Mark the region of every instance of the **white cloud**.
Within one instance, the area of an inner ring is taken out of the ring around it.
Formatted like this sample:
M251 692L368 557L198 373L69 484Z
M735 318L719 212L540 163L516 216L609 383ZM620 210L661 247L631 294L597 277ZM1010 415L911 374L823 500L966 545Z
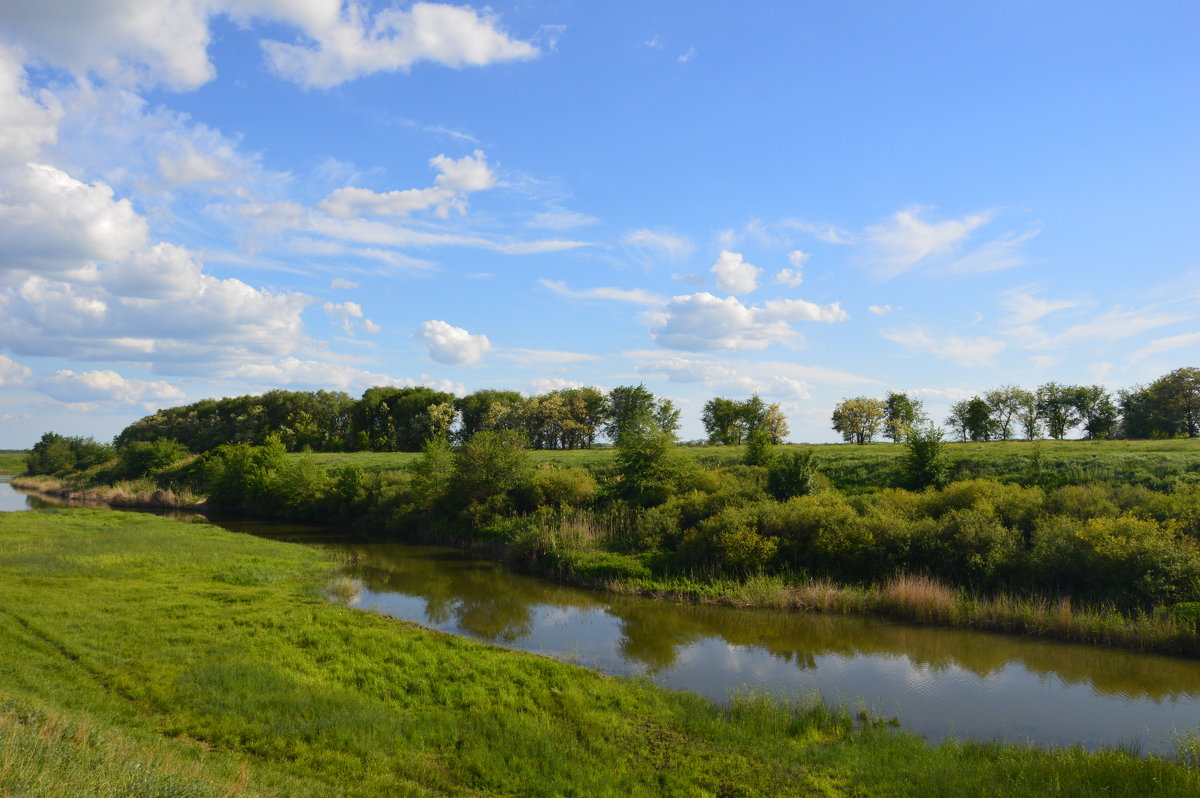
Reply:
M499 30L495 15L464 7L420 2L407 9L386 8L371 15L364 4L339 0L177 0L167 3L147 3L140 0L58 0L52 3L6 3L0 6L0 19L10 35L18 36L34 56L83 76L93 74L122 85L163 85L176 90L196 89L216 76L206 50L210 41L209 20L223 12L247 27L254 18L286 24L300 31L305 41L292 43L270 40L260 41L268 62L277 74L307 87L325 88L377 71L407 71L415 62L428 61L455 68L537 57L538 49Z
M1028 258L1019 250L1020 246L1038 235L1041 231L1039 227L1021 234L1010 232L989 241L976 250L956 260L947 267L947 272L962 273L979 273L1011 268L1025 264Z
M415 62L427 60L449 67L480 66L495 62L535 58L539 50L530 43L512 38L498 29L496 16L465 7L417 2L408 10L385 8L372 17L357 3L344 5L334 0L299 5L280 1L261 3L276 9L288 9L288 17L312 39L312 44L292 44L276 41L261 42L271 66L279 75L307 87L326 88L377 71L407 71Z
M745 261L740 253L723 250L710 270L717 278L717 285L719 290L732 294L737 294L753 292L757 287L757 279L762 270Z
M569 289L565 282L539 278L538 282L544 287L562 296L579 299L600 299L625 302L648 306L663 305L666 298L641 289L624 289L613 287L599 287L590 289L576 290Z
M674 260L679 260L689 257L694 251L694 244L686 237L663 231L654 231L647 229L638 229L628 233L621 239L624 244Z
M573 380L557 377L543 377L541 378L536 378L530 381L530 395L539 395L555 391L569 389L575 389L585 387L584 383L577 380Z
M696 55L696 48L693 46L688 48L688 50L677 58L677 61L682 64L686 64L694 59Z
M444 321L432 320L424 322L414 336L427 344L429 356L438 362L450 365L468 365L479 361L492 348L487 336L480 334L471 334L467 330L453 326Z
M412 387L423 386L461 395L466 392L462 384L443 379L439 380L428 375L421 375L419 380L405 377L399 378L363 369L343 363L298 358L289 356L275 361L243 365L222 375L229 378L237 378L257 382L264 385L299 385L317 388L341 390L356 394L374 386Z
M386 216L405 216L415 211L432 209L436 217L447 218L453 210L465 214L467 207L467 194L492 188L495 184L494 173L488 165L484 151L476 149L474 153L456 160L441 154L430 159L430 163L438 172L434 187L402 190L379 193L364 188L344 187L331 192L320 204L321 209L333 216L343 218L363 215Z
M1200 347L1200 332L1194 332L1157 339L1133 353L1130 358L1131 361L1138 361L1150 356L1185 347Z
M959 219L928 222L920 218L926 209L915 207L896 212L888 223L867 228L866 239L872 251L871 259L875 265L873 272L882 279L890 279L911 270L927 258L954 253L972 232L990 221L993 214L986 212L971 214Z
M162 381L148 381L125 378L113 370L94 370L77 373L71 370L59 370L54 375L40 380L39 387L42 392L59 401L74 404L85 404L99 402L122 404L132 404L151 400L176 402L185 399L184 393L169 383Z
M45 164L32 163L0 178L0 250L6 254L0 265L0 277L15 272L72 273L81 275L99 263L123 258L145 245L148 233L147 224L126 199L115 200L111 187L101 182L86 185L54 167Z
M601 220L594 216L582 213L574 212L563 209L550 210L536 214L527 224L529 227L562 231L598 224Z
M794 250L787 256L792 267L780 269L774 277L774 283L792 287L799 287L803 282L803 264L812 256L800 250Z
M382 329L381 325L378 324L369 319L364 319L363 323L363 328L369 335L377 335Z
M35 158L42 147L55 141L63 110L56 96L47 91L39 92L36 97L30 93L26 84L23 68L17 55L0 45L0 161L10 159L16 163L22 163Z
M869 312L878 316L885 316L894 311L901 310L903 309L899 307L894 307L889 304L883 305L872 305L868 307Z
M32 374L32 370L28 367L14 361L4 354L0 354L0 387L12 387L24 384Z
M883 331L881 335L913 352L930 354L969 367L991 365L994 357L1004 350L1005 342L988 337L937 336L920 327L911 327L906 329Z
M1085 303L1078 300L1061 299L1057 300L1044 300L1037 297L1025 289L1019 289L1008 293L999 300L999 304L1010 312L1010 316L1006 319L1006 323L1013 325L1022 325L1029 324L1055 312L1080 306Z
M649 48L656 49L663 49L663 43L660 35L657 34L642 43L643 45Z
M340 303L324 302L323 311L334 320L340 320L342 328L346 335L355 336L355 320L363 318L363 312L360 304L350 301ZM360 322L364 330L372 334L377 333L380 328L368 319Z
M357 288L361 285L357 282L342 278L332 278L330 286L332 290L349 290Z
M158 170L166 182L172 188L197 183L208 183L229 180L230 172L226 164L219 159L199 150L194 142L185 140L178 147L175 153L160 152L157 157Z
M639 365L639 372L665 375L669 381L677 383L698 383L715 388L734 391L743 394L757 393L764 396L799 399L811 398L811 384L791 376L766 373L760 364L672 357L645 362Z
M738 350L761 350L773 343L790 341L797 335L788 322L802 320L828 322L838 322L849 318L838 302L823 307L801 299L768 301L761 306L746 306L734 297L720 298L706 292L673 297L650 331L651 336L660 346L687 351Z

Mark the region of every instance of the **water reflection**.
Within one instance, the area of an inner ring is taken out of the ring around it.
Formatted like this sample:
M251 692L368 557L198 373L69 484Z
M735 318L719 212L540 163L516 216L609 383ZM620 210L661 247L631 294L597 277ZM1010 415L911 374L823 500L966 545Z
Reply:
M510 572L499 565L456 550L361 541L346 543L344 531L266 521L222 523L235 531L329 546L344 560L346 575L363 583L360 606L453 633L575 661L616 674L642 674L665 686L696 691L719 701L741 686L751 685L783 695L820 691L831 700L861 701L882 714L899 717L904 727L933 738L954 735L1100 747L1136 742L1146 750L1170 750L1172 731L1195 730L1200 722L1200 662L1113 649L967 631L900 625L874 619L669 603L578 590Z

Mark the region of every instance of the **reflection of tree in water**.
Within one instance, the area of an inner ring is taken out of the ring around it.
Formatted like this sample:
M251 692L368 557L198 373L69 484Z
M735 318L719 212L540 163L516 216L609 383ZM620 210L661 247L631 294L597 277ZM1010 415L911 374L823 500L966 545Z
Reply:
M1096 693L1159 701L1200 696L1200 667L1194 661L1105 647L1040 640L966 630L910 626L874 619L771 610L752 610L710 605L682 605L616 596L608 611L622 621L621 654L658 671L673 665L681 649L705 638L719 638L728 645L759 648L802 669L816 668L818 657L903 656L916 666L939 672L955 667L984 678L998 673L1012 663L1041 676L1057 678L1068 684L1089 684Z
M387 544L366 544L343 547L353 563L348 570L375 593L392 592L424 599L427 622L444 625L452 619L462 631L487 640L512 644L532 633L534 607L540 605L586 608L601 606L592 595L539 580L510 573L498 564L479 560L455 550Z
M452 619L466 632L493 641L513 643L531 633L535 606L604 610L620 621L621 637L617 643L620 656L657 672L671 667L683 649L706 638L717 638L732 646L755 647L802 669L816 668L821 657L903 656L916 666L935 671L958 668L986 679L1013 663L1041 676L1057 678L1068 684L1087 684L1100 694L1160 700L1200 696L1200 666L1194 661L1097 646L1070 644L965 630L901 625L875 619L770 610L750 610L711 605L686 605L584 591L509 572L501 566L453 550L383 544L343 546L353 560L352 573L372 590L416 596L426 601L429 623L445 624Z

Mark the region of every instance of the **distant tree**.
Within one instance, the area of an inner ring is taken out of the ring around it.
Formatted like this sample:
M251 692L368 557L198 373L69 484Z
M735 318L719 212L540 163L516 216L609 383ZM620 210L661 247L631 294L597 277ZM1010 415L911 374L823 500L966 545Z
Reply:
M1200 368L1188 367L1177 369L1155 381L1151 386L1151 391L1160 414L1172 433L1192 437L1200 437Z
M889 392L885 400L886 407L883 436L897 443L904 441L907 437L910 431L924 419L923 404L920 400L912 400L905 393Z
M1086 439L1105 439L1112 436L1117 425L1118 409L1111 395L1102 385L1092 385L1077 388L1075 396L1075 410L1081 421Z
M970 429L969 417L970 405L969 400L960 400L952 405L949 414L946 419L945 424L951 428L959 438L960 442L964 442L969 439Z
M482 503L493 497L505 496L527 483L532 477L532 467L529 461L524 436L515 430L482 431L455 449L453 472L450 482L450 493L456 501Z
M641 434L648 430L668 431L672 437L679 426L680 412L670 399L659 399L643 385L634 386L620 386L611 390L608 396L608 419L603 428L604 434L615 444L619 444L623 435L634 432Z
M689 469L690 462L679 453L674 432L662 428L657 424L629 425L617 440L616 472L619 478L614 487L614 493L641 506L654 506L662 503L675 494Z
M879 431L886 414L886 404L881 400L864 397L856 397L845 400L837 405L832 415L833 429L841 434L846 442L861 444L870 443Z
M986 401L977 396L967 402L966 413L966 421L967 431L971 440L976 442L989 441L993 438L994 424L991 414L991 409Z
M1062 440L1068 431L1080 422L1077 410L1079 387L1062 385L1050 381L1037 389L1037 406L1039 418L1045 423L1049 435L1056 440Z
M782 411L779 403L773 403L767 407L762 420L761 428L767 432L770 438L770 442L775 445L783 444L790 431L786 417Z
M1040 419L1038 411L1037 397L1035 393L1016 387L1013 391L1013 400L1017 406L1016 417L1025 440L1036 440L1040 435Z
M485 420L492 407L499 404L509 405L521 403L524 398L518 391L504 390L484 389L455 399L454 404L460 415L460 424L456 438L461 442L469 439L478 432L486 429Z
M54 474L86 469L106 462L113 458L115 452L113 447L107 444L98 443L92 437L64 436L51 432L46 432L32 448L26 459L25 469L30 474Z
M719 397L714 397L704 404L702 420L710 445L738 445L742 443L746 434L745 412L741 401Z
M1014 427L1019 421L1023 398L1023 394L1028 393L1016 386L1009 385L984 392L982 397L989 407L995 436L1002 440L1009 440L1013 438Z

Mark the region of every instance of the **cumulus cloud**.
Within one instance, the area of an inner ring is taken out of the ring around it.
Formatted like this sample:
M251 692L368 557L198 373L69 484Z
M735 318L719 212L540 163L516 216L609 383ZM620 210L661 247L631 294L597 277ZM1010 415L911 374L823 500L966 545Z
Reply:
M894 311L902 310L902 307L894 307L889 304L885 304L883 305L869 305L868 310L874 315L881 316L885 316Z
M246 26L256 20L281 23L298 30L303 38L295 43L264 39L261 43L269 65L278 75L307 87L325 88L374 72L407 70L417 62L427 61L455 68L537 57L537 47L503 33L494 15L459 6L421 2L408 9L386 8L373 14L362 3L339 0L288 2L281 0L175 0L169 3L146 3L139 0L58 0L52 3L7 3L0 6L0 20L11 35L18 36L36 57L82 76L93 75L124 85L163 86L178 90L196 89L216 76L208 54L210 18L223 12Z
M590 289L576 290L569 289L565 282L539 278L538 282L544 287L559 295L579 299L600 299L625 302L642 305L651 306L662 305L666 298L641 289L624 289L613 287L599 287Z
M479 362L491 348L491 344L486 335L469 333L467 330L453 326L442 320L425 321L413 336L427 344L429 356L437 362L450 365L467 365Z
M36 97L28 90L22 64L15 53L0 45L0 161L7 160L22 163L35 158L42 147L56 140L59 122L63 114L62 107L56 96L47 91L38 92Z
M496 62L531 59L538 55L538 49L530 43L512 38L499 29L496 16L464 7L430 3L416 3L409 9L386 8L372 16L356 3L343 4L338 0L302 4L261 2L285 10L291 20L313 40L302 45L269 40L262 43L270 65L279 75L307 87L327 88L372 72L406 71L418 61L431 61L448 67L481 66Z
M737 363L676 357L648 361L639 365L639 371L649 374L660 374L677 383L698 383L715 388L734 391L745 394L756 393L766 396L797 399L811 399L811 384L791 376L765 374L759 364Z
M900 345L912 352L928 354L969 367L991 365L995 356L1005 349L1005 342L989 337L976 337L942 336L936 335L921 327L911 327L906 329L890 330L880 333L883 337Z
M719 298L706 292L673 297L649 332L659 346L687 351L736 350L761 350L774 343L792 340L796 335L789 322L798 321L817 321L830 323L846 320L848 316L838 303L822 306L801 299L769 301L760 306L746 306L734 297Z
M719 290L732 294L737 294L753 292L757 287L757 280L762 270L745 261L740 253L723 250L710 270L717 278L717 285Z
M784 268L777 272L774 279L774 283L796 288L803 283L803 265L812 255L799 250L793 250L788 256L791 268Z
M99 263L123 258L145 245L149 227L127 199L115 199L112 188L101 182L86 184L47 164L29 163L6 177L0 185L0 249L6 256L0 263L0 275L33 271L42 273L83 275Z
M647 229L639 229L630 232L623 236L622 242L627 245L651 254L674 260L679 260L689 257L695 249L694 245L689 238L664 231L654 231Z
M381 193L359 187L342 187L330 193L320 204L321 209L333 216L343 218L363 215L384 216L405 216L415 211L432 210L437 217L447 218L453 210L465 214L467 207L467 194L488 189L495 185L494 173L486 162L486 155L481 149L456 160L441 154L430 159L430 163L439 173L435 179L435 186L427 188L399 190Z
M57 400L74 405L90 405L96 403L132 404L140 402L155 401L178 402L185 398L184 392L164 381L148 381L126 378L113 370L95 370L80 372L61 370L39 381L39 387L42 392Z
M14 361L4 354L0 354L0 387L12 387L24 384L32 374L32 370L28 367Z

